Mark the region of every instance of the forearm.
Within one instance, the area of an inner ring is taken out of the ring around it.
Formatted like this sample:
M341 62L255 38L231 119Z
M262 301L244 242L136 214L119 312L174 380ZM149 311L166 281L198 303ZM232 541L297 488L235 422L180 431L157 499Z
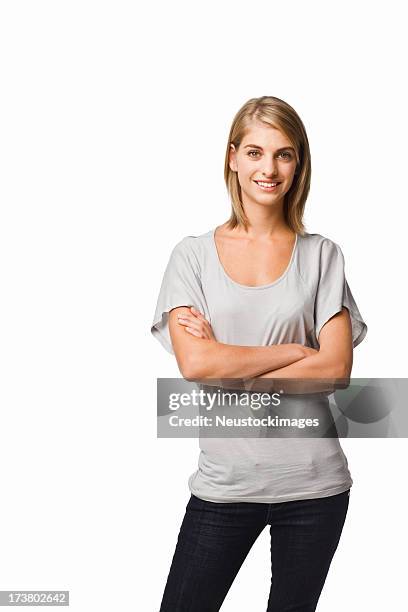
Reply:
M314 355L306 357L291 364L253 377L230 378L225 380L212 377L208 379L195 377L194 381L203 384L231 389L271 393L275 391L293 394L308 394L319 393L332 394L336 389L346 388L349 384L349 379L347 373L335 363L331 362L329 356L320 352Z
M305 358L289 365L269 371L253 378L246 386L252 391L270 391L279 385L279 390L289 393L312 393L321 392L332 393L338 388L344 388L348 386L349 382L348 372L324 352L320 351L314 355Z
M242 346L232 345L210 340L200 340L196 351L189 357L186 378L194 379L221 378L251 378L277 369L281 369L293 364L305 358L302 345L294 343L268 346Z

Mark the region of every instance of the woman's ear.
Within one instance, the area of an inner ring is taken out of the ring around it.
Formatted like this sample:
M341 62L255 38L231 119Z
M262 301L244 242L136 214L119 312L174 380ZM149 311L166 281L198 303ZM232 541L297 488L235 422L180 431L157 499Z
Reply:
M234 144L230 143L229 160L229 165L231 170L235 172L237 172L236 154L236 150Z

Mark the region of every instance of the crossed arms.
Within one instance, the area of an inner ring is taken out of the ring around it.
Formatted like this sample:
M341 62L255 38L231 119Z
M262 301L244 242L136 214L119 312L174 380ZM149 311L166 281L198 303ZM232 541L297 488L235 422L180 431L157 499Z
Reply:
M265 346L238 346L218 342L214 337L208 323L204 318L195 316L188 307L177 307L169 312L169 329L173 347L180 372L185 379L202 382L206 384L216 383L216 379L237 379L233 382L237 388L268 391L273 389L273 383L279 381L279 387L282 388L283 379L310 379L309 383L300 388L298 381L294 388L288 380L286 391L297 392L333 391L337 387L347 386L353 363L353 352L351 322L349 312L345 307L326 322L319 334L319 350L294 343ZM187 331L186 326L179 323L178 315L186 316L196 323L196 329L208 330L206 334L193 335Z

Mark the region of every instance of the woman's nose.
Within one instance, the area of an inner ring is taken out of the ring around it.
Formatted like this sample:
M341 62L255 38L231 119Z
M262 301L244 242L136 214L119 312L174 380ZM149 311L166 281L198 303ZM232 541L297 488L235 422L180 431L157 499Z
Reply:
M276 160L272 158L272 159L265 160L265 163L263 169L263 174L266 176L273 175L277 174L277 164Z

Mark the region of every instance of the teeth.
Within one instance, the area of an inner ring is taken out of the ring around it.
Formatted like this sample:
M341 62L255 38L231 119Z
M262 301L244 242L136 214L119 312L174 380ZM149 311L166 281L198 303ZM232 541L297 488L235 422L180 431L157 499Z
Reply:
M279 183L271 183L256 181L257 183L258 184L263 187L268 187L275 186Z

